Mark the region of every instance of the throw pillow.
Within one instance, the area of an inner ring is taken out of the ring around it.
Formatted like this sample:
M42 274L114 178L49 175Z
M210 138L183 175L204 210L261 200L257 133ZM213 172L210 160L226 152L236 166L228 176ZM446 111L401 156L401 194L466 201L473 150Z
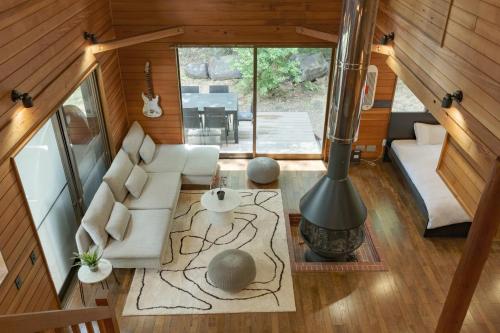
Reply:
M115 240L122 241L124 237L131 215L129 211L123 204L119 202L115 202L114 206L107 224L105 228L106 232Z
M417 144L422 145L442 145L444 141L446 134L446 130L440 125L436 125L421 123L414 123L414 128Z
M151 163L155 154L156 146L154 142L149 135L146 135L139 151L139 153L143 161L147 164Z
M114 195L116 200L122 202L125 198L128 192L126 186L125 188L125 183L131 172L134 166L127 155L121 148L113 161L110 167L104 176L103 179L109 186Z
M148 177L147 173L140 167L137 164L133 169L125 184L126 187L133 197L138 198L139 198L147 181Z
M112 193L108 185L104 182L102 182L88 208L81 222L83 227L94 243L104 250L108 240L108 235L105 229L112 212L115 201Z
M122 148L129 156L129 157L134 164L138 163L140 158L139 154L139 150L142 144L145 134L143 129L140 124L136 121L134 121L122 143Z

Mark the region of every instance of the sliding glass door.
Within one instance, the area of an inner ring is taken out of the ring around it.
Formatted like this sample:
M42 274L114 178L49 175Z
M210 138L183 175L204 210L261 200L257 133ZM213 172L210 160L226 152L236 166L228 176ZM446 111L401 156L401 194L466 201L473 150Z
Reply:
M325 114L327 102L331 49L303 48L257 48L257 102L256 117L257 121L256 150L257 155L284 155L321 156L325 121Z
M30 209L32 217L42 245L52 279L57 291L61 291L73 265L72 255L76 248L74 236L76 232L78 215L76 197L65 169L57 137L57 121L51 120L47 121L15 158L16 165Z
M70 280L76 249L75 235L80 220L89 204L109 165L108 148L101 116L99 98L95 77L91 74L63 104L59 110L46 122L15 157L16 166L41 243L53 282L59 295L63 294Z
M75 90L63 104L59 110L58 115L64 138L65 146L68 151L71 164L71 168L76 177L76 185L80 194L81 192L80 204L83 212L86 210L99 186L110 162L109 150L106 144L106 134L101 116L99 96L95 76L91 75Z
M222 154L244 155L253 153L254 132L253 125L253 57L253 48L217 48L179 48L178 57L183 119L184 141L190 144L205 144L220 145Z
M220 144L222 156L231 157L266 155L279 157L320 158L322 150L332 48L259 48L231 47L233 48L179 48L178 53L185 142L195 144ZM216 112L223 109L223 113L217 116ZM213 121L218 117L219 121Z

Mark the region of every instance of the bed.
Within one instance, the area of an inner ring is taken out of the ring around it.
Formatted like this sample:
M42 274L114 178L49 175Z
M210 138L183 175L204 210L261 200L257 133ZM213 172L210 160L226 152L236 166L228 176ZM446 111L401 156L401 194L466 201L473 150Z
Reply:
M427 220L427 224L424 233L425 237L439 236L456 237L465 237L468 232L471 220L436 171L442 147L442 141L431 144L421 140L417 143L414 128L414 123L437 124L436 120L428 113L393 113L391 117L389 128L386 156L386 160L390 160L403 177L414 197L418 207Z

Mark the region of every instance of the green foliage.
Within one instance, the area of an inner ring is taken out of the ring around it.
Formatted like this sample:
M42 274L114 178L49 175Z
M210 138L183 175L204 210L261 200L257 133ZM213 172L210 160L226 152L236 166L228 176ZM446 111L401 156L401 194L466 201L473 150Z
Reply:
M80 254L78 253L74 253L75 257L73 258L78 260L78 262L74 265L78 266L82 266L83 265L91 267L96 267L103 254L99 254L97 250L94 251L84 252Z
M298 48L259 48L257 56L257 91L260 96L273 96L280 93L280 85L286 81L290 81L295 84L299 82L301 72L299 66L299 62L292 57L298 53ZM235 63L232 65L242 73L242 78L238 84L240 89L245 93L251 92L253 85L253 49L245 48L234 48L233 51L236 55Z

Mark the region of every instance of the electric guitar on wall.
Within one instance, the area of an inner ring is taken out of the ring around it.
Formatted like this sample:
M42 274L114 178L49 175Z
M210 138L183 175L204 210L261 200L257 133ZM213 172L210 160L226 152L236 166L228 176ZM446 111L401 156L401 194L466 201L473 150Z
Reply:
M154 118L162 116L162 110L159 105L159 95L154 96L153 87L151 73L151 68L150 63L148 60L145 65L145 75L147 87L147 94L142 93L142 98L144 102L143 110L143 114L147 117Z

